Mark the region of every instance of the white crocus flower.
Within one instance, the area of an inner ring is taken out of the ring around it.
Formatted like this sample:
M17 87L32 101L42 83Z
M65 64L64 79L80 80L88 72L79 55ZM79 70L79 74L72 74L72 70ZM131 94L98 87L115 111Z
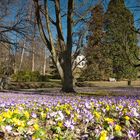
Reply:
M8 132L11 132L12 128L10 125L6 125L8 126L5 126L5 130Z

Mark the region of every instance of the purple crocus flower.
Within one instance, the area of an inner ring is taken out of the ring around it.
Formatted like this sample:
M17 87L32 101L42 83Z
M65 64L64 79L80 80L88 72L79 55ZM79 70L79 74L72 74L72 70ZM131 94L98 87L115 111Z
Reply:
M32 113L31 115L33 118L37 118L37 114L36 113Z
M64 124L66 127L71 129L72 131L74 128L74 126L71 120L66 120L66 122Z
M136 138L137 136L137 135L136 131L132 130L129 130L128 133L128 137L131 138Z

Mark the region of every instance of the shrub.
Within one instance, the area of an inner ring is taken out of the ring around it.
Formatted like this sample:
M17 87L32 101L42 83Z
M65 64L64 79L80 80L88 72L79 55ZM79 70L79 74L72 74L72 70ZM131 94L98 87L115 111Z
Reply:
M40 75L39 80L40 81L45 82L49 81L49 79L47 75Z
M35 81L39 81L40 79L40 73L37 71L33 71L35 72L30 72L30 77L31 77L30 81L32 82Z
M20 71L16 73L17 74L12 75L12 80L18 82L41 82L44 81L42 82L48 81L48 77L46 75L42 75L37 71L32 72L30 71Z

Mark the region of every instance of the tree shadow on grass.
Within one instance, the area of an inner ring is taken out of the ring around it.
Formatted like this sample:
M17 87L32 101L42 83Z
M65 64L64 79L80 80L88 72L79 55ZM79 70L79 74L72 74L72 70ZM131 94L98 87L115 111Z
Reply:
M1 90L0 93L22 94L31 95L40 95L57 96L140 96L140 87L113 87L115 88L111 87L101 87L103 88L99 87L75 87L75 91L76 89L77 93L64 93L60 92L61 90L61 88L46 88L30 89L26 89L10 90Z

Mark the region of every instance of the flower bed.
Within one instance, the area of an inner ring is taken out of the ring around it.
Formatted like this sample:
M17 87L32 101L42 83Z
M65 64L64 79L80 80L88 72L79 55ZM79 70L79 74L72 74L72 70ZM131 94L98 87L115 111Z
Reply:
M0 93L0 138L10 139L17 139L36 140L34 139L41 140L71 140L69 139L79 140L77 139L84 140L88 139L95 140L111 140L115 139L126 140L138 140L140 137L140 97L91 97L69 96L58 96L36 95L12 94L4 93Z

